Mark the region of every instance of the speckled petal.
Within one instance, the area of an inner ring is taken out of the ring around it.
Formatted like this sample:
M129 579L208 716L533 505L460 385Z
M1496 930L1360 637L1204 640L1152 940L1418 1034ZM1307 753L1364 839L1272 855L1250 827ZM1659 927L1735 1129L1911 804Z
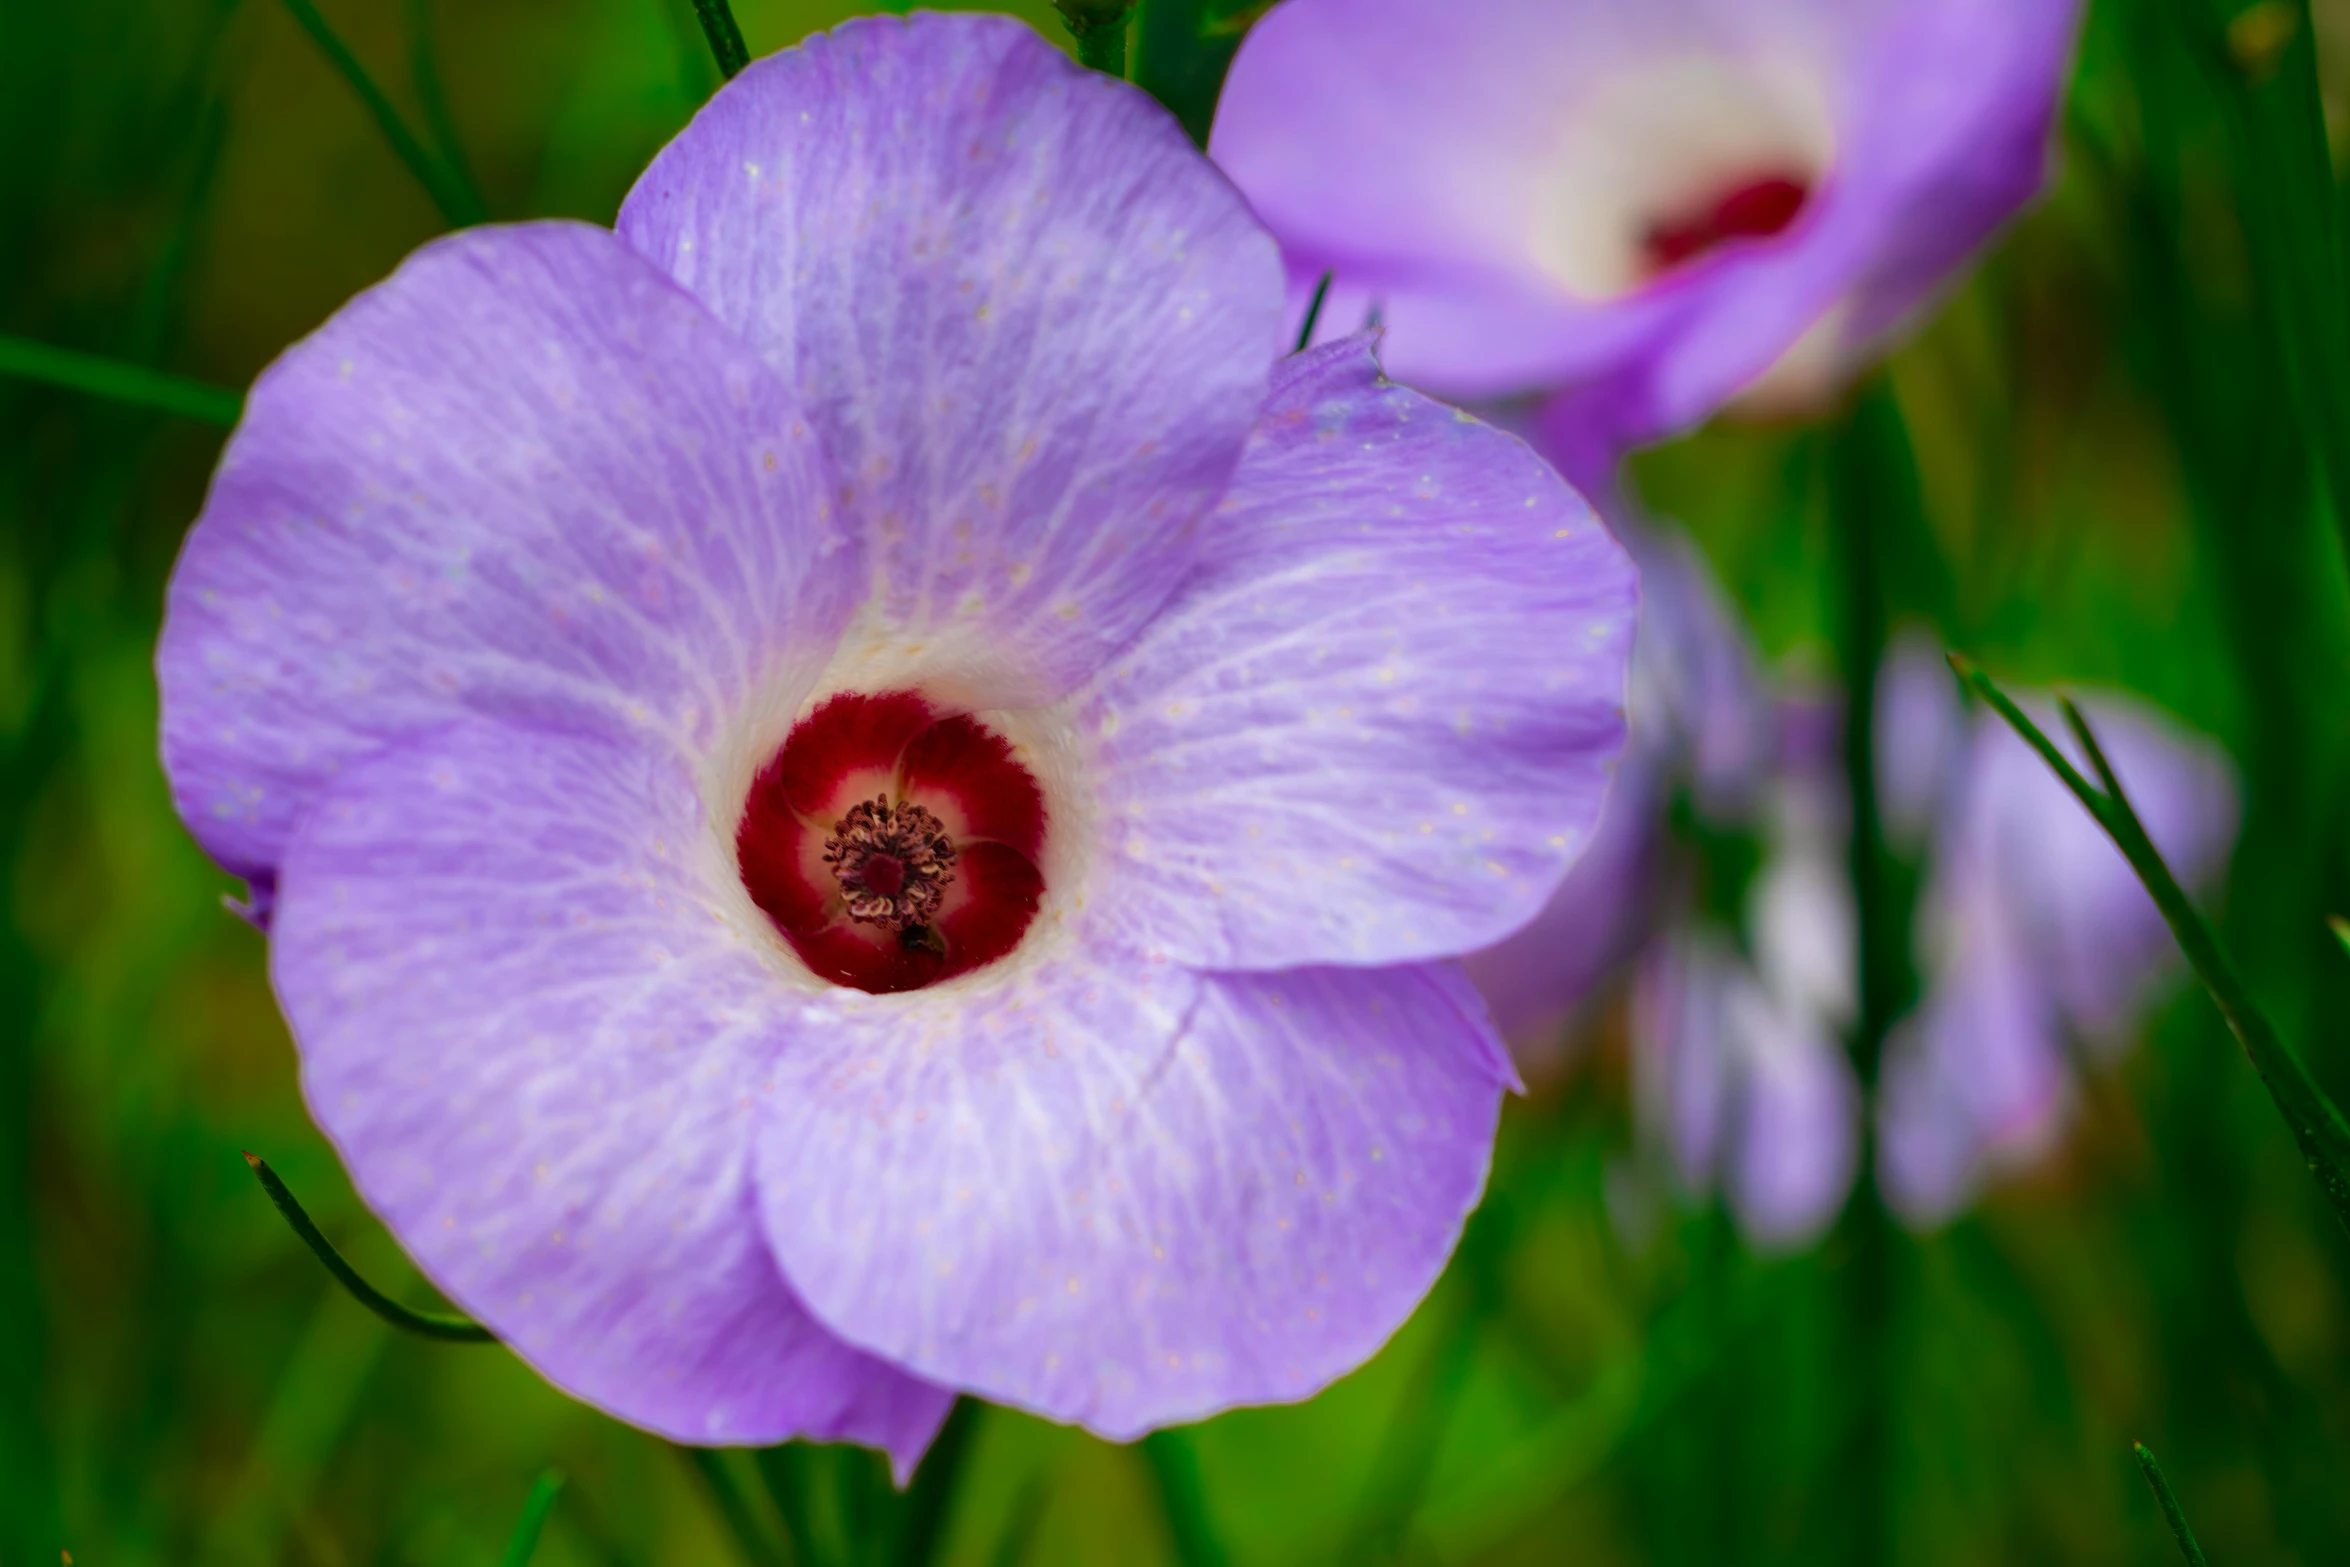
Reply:
M1302 1399L1360 1363L1406 1318L1439 1273L1486 1174L1506 1063L1473 992L1451 970L1430 968L1214 976L1117 959L1096 949L1054 962L1009 988L843 999L821 1049L784 1060L759 1158L764 1215L777 1257L813 1311L844 1336L922 1375L1122 1439L1231 1406Z
M1654 933L1667 901L1661 864L1666 792L1660 764L1635 744L1626 750L1591 842L1539 916L1500 943L1465 956L1462 967L1491 1008L1517 1058L1532 1073L1555 1059L1566 1045L1564 1035L1576 1011L1617 966L1630 958Z
M1173 589L1199 546L1194 524L1229 480L1279 346L1282 286L1275 248L1232 189L1199 159L1172 118L1131 87L1080 67L1007 17L864 18L748 68L656 159L623 206L619 230L747 337L800 390L841 470L847 509L878 547L882 626L974 667L977 679L1031 701L1058 694L1130 637Z
M1455 954L1489 944L1533 918L1590 839L1623 738L1622 702L1635 603L1630 561L1589 510L1517 440L1382 380L1363 340L1301 354L1285 365L1199 570L1183 593L1081 701L1076 722L1096 754L1115 917L1148 949L1203 966L1258 969L1319 962L1381 963Z
M778 982L757 912L735 888L690 776L660 748L506 727L456 730L360 767L339 780L305 824L286 862L272 946L272 978L303 1053L304 1092L363 1194L437 1284L557 1385L629 1421L690 1443L769 1443L800 1434L880 1445L907 1472L943 1419L950 1394L843 1344L802 1309L762 1239L752 1175L757 1126L794 1042L801 993Z
M606 232L568 223L470 231L428 246L283 356L257 383L172 579L158 660L166 764L182 816L225 867L265 882L321 787L380 748L468 716L572 725L691 751L708 742L749 684L830 649L862 580L859 558L830 519L823 466L778 379L674 284Z

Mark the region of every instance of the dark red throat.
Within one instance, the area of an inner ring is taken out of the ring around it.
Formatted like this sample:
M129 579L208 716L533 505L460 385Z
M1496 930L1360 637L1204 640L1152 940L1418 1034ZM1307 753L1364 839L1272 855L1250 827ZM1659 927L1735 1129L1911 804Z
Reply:
M1048 823L1040 790L1005 740L966 715L941 714L916 692L834 695L798 724L754 780L737 833L737 862L747 890L813 972L834 983L878 994L916 989L994 962L1016 948L1040 905L1044 886L1038 867Z
M1651 277L1684 265L1736 241L1770 238L1787 229L1803 211L1811 191L1805 181L1783 176L1765 176L1735 186L1699 210L1683 213L1651 225L1643 239L1644 259Z

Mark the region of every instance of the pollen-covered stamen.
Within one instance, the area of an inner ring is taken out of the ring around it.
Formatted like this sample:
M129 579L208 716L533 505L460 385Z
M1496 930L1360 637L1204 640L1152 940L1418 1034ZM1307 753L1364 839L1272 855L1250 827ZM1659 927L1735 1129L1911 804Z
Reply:
M938 817L921 805L910 802L894 805L880 796L853 806L838 822L824 846L823 861L833 872L852 920L904 933L930 925L953 881L957 852Z

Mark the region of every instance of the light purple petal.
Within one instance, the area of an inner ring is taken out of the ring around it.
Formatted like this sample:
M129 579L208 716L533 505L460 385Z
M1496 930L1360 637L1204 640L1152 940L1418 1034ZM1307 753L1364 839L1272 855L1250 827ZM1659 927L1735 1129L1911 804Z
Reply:
M1691 926L1660 946L1642 966L1633 1015L1635 1112L1650 1137L1662 1142L1686 1191L1696 1196L1721 1186L1742 1231L1758 1246L1779 1251L1809 1243L1831 1223L1849 1191L1857 1160L1859 1091L1832 1026L1796 1001L1773 992L1718 932Z
M1055 963L1004 989L842 1001L839 1022L782 1062L759 1168L768 1232L785 1269L815 1312L845 1335L917 1373L1121 1439L1230 1406L1302 1399L1365 1360L1407 1316L1439 1273L1484 1180L1505 1069L1499 1044L1467 984L1441 967L1199 976L1170 965L1120 964L1097 954Z
M1081 701L1077 721L1100 757L1103 832L1123 924L1144 947L1199 966L1260 969L1319 962L1382 963L1454 954L1488 944L1534 917L1591 837L1623 735L1622 704L1635 601L1631 564L1600 523L1522 443L1383 380L1360 339L1287 361L1196 573L1181 595Z
M1770 769L1780 740L1777 712L1764 684L1749 636L1695 543L1677 528L1653 522L1620 522L1616 530L1638 564L1641 596L1640 627L1634 652L1631 697L1634 727L1667 750L1694 790L1698 805L1716 818L1735 818L1748 810Z
M1837 1034L1820 1013L1752 981L1734 989L1724 1021L1736 1042L1740 1071L1724 1185L1741 1229L1759 1247L1775 1250L1799 1249L1824 1233L1842 1209L1857 1169L1861 1100L1857 1080Z
M690 1443L771 1443L798 1434L888 1448L904 1474L942 1421L951 1394L844 1345L803 1310L763 1241L753 1182L755 1140L795 1038L802 995L778 979L722 846L709 831L692 777L662 750L504 727L460 730L396 752L341 778L305 824L286 863L271 951L273 981L303 1053L304 1092L367 1200L437 1284L553 1382L627 1420Z
M1956 682L1935 636L1914 627L1897 636L1889 646L1879 672L1875 698L1875 764L1880 807L1886 833L1899 846L1915 851L1940 819L1965 765L1970 732Z
M1811 333L1810 374L1833 376L1906 321L2041 184L2078 7L2063 0L1505 0L1465 8L1434 0L1288 0L1258 24L1236 57L1211 146L1283 243L1295 278L1335 270L1333 328L1345 331L1374 301L1392 334L1387 363L1400 380L1472 399L1576 386L1568 417L1628 446L1688 426L1755 381ZM1641 232L1710 180L1797 173L1814 184L1809 207L1775 239L1736 244L1642 286L1629 265Z
M1560 1051L1571 1014L1609 973L1628 959L1653 933L1665 900L1660 882L1664 799L1656 762L1635 745L1627 748L1590 844L1538 917L1498 944L1466 956L1462 968L1488 1004L1518 1059L1531 1070Z
M1081 68L1007 17L864 18L745 69L648 168L622 210L619 230L744 335L798 389L841 473L846 509L878 548L881 630L947 648L981 683L1030 703L1063 690L1144 625L1198 552L1196 522L1229 480L1279 346L1282 283L1273 246L1236 194L1197 156L1172 118L1133 88Z
M1769 775L1780 726L1747 641L1693 542L1668 525L1618 521L1613 529L1638 565L1640 602L1628 691L1629 740L1592 845L1536 920L1497 945L1468 957L1466 968L1520 1052L1556 1046L1555 1030L1601 978L1649 938L1675 893L1656 884L1667 872L1662 842L1664 805L1672 790L1686 783L1700 807L1716 820L1735 820L1753 808Z
M1635 983L1631 1021L1634 1111L1646 1134L1666 1149L1686 1194L1710 1192L1722 1161L1731 1115L1734 1067L1725 1024L1727 998L1740 962L1727 941L1709 927L1690 925L1675 931L1643 958Z
M2092 1037L2121 1029L2151 983L2178 961L2174 941L2155 907L2117 849L2041 760L2000 721L1988 713L1978 715L1960 819L1946 838L1945 858L1958 871L1975 865L1997 907L1983 917L2011 922L2017 945L2071 1027ZM2223 868L2235 836L2237 808L2232 768L2214 743L2185 732L2146 705L2115 693L2080 697L2081 705L2148 831L2184 887L2206 887ZM2027 698L2036 719L2085 773L2089 765L2051 705Z
M281 358L257 383L172 579L158 660L166 763L182 816L224 866L264 883L321 787L380 748L467 716L569 725L688 750L707 743L748 686L827 649L846 619L863 570L830 515L829 480L778 380L682 291L606 232L563 223L464 233L428 246Z
M1937 1225L1967 1204L1988 1174L2036 1158L2059 1128L2069 1095L2069 1073L2053 1007L2002 913L1970 895L1953 911L1926 911L1951 926L1944 937L1953 955L1930 984L1919 1011L1898 1025L1886 1045L1878 1108L1878 1180L1888 1200L1911 1224Z
M1790 772L1779 781L1771 802L1767 856L1748 889L1744 920L1756 969L1772 992L1835 1030L1844 1028L1858 1008L1858 925L1849 872L1850 817L1842 779L1833 773Z

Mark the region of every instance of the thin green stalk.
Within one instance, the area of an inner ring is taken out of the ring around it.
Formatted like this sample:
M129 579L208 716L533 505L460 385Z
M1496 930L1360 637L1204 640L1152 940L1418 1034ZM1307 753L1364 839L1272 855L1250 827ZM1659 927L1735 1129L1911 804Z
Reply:
M528 1567L547 1519L566 1480L561 1471L551 1468L541 1473L529 1495L502 1557L502 1567Z
M677 1450L691 1463L710 1492L719 1514L743 1559L753 1567L795 1567L794 1559L774 1546L757 1523L747 1499L717 1451L706 1448L679 1446Z
M2085 718L2069 699L2060 699L2061 710L2104 787L2091 785L2035 723L1978 668L1956 653L1949 660L1961 680L1988 704L2042 757L2116 844L2142 882L2286 1120L2313 1175L2346 1229L2350 1229L2350 1125L2283 1041L2251 995L2234 964L2172 874L2136 814Z
M821 1567L826 1555L820 1548L813 1525L812 1450L803 1442L789 1442L753 1451L753 1464L786 1531L791 1557L798 1567Z
M439 72L432 15L432 0L409 0L410 71L426 126L443 164L467 190L478 193L479 187L471 171L451 115Z
M0 335L0 373L226 427L234 426L241 415L243 397L236 391L113 359Z
M750 58L745 41L727 0L693 0L695 12L723 78L731 80L748 65Z
M1135 0L1052 0L1077 44L1078 59L1084 66L1123 79L1127 68L1127 25Z
M1210 1519L1196 1453L1186 1432L1163 1428L1147 1435L1138 1446L1157 1484L1179 1567L1224 1567L1228 1559Z
M2308 0L2169 0L2169 11L2221 106L2229 136L2248 239L2310 455L2327 491L2345 552L2350 554L2350 294L2345 293L2343 250L2317 70L2316 41Z
M326 1239L275 1172L259 1157L247 1151L244 1156L263 1188L300 1239L354 1298L388 1323L419 1335L452 1342L495 1343L495 1335L479 1324L459 1315L416 1311L390 1299L364 1280Z
M1886 561L1888 546L1922 529L1918 482L1905 424L1890 388L1880 379L1861 393L1833 440L1829 455L1829 524L1844 583L1840 653L1846 695L1842 761L1852 820L1849 865L1858 938L1859 1010L1850 1042L1862 1084L1874 1084L1885 1034L1903 1003L1907 945L1895 899L1876 788L1875 691L1887 634Z
M2208 1562L2184 1516L2183 1511L2151 1451L2143 1443L2133 1443L2133 1449L2143 1474L2189 1567L2209 1567Z
M1295 351L1301 353L1312 344L1314 335L1335 274L1327 269L1317 282L1303 319L1295 346Z
M310 0L282 0L286 8L371 113L390 146L430 196L450 227L463 228L487 219L486 203L463 174L429 150Z
M1883 568L1890 531L1905 538L1920 527L1921 504L1907 430L1890 388L1881 377L1861 393L1833 438L1828 463L1830 529L1844 580L1840 654L1846 694L1842 760L1851 817L1848 874L1853 892L1859 1003L1848 1043L1855 1070L1864 1088L1875 1085L1885 1037L1900 1007L1906 971L1906 935L1897 912L1876 790L1874 701L1889 619ZM1849 1515L1855 1560L1881 1560L1893 1535L1890 1457L1893 1401L1889 1326L1893 1297L1893 1241L1888 1218L1866 1178L1856 1186L1844 1223L1851 1241L1844 1269L1850 1332L1855 1335L1854 1420L1848 1446L1854 1504Z
M1032 1475L1016 1496L1009 1515L991 1555L991 1567L1023 1567L1049 1497L1049 1490L1042 1475Z

